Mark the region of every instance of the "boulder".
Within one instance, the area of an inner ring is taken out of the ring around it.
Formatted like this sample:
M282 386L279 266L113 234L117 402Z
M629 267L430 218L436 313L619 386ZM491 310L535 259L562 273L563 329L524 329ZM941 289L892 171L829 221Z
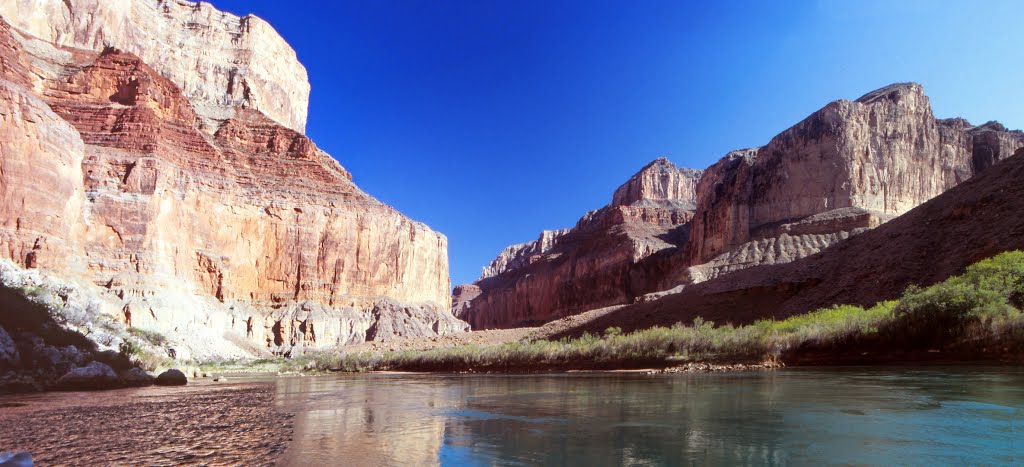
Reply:
M3 327L0 327L0 368L11 367L18 364L20 357L16 346L13 340Z
M9 393L14 393L35 392L43 390L43 385L35 378L22 372L10 371L0 372L0 394Z
M118 387L120 386L120 380L112 368L104 363L94 361L85 366L75 368L59 378L56 384L58 389L67 390L84 390L107 389Z
M65 355L61 350L51 345L45 345L40 349L38 353L40 357L46 361L44 362L52 366L57 366L65 362Z
M184 373L176 369L171 369L165 371L158 375L155 381L155 384L161 386L177 386L186 385L188 381Z
M69 345L62 350L63 356L66 361L70 362L75 365L83 365L88 358L88 353L83 352L73 345Z
M140 387L153 385L155 380L150 374L140 368L131 368L120 373L121 380L125 386L134 387Z

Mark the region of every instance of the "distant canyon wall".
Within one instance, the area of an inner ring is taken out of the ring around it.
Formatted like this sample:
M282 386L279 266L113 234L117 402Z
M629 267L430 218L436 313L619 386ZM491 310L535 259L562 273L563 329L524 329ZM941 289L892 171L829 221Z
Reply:
M901 214L969 178L995 161L1010 156L1024 140L1021 132L1009 132L996 123L973 127L962 120L936 120L921 85L905 82L876 90L852 102L843 100L832 103L775 137L764 147L731 153L710 168L700 183L692 251L694 263L699 264L746 242L767 236L782 225L831 211L849 208L866 211L884 220Z
M680 168L663 158L647 165L616 191L611 204L583 216L573 228L556 231L545 231L536 241L507 248L485 269L480 280L471 285L457 287L453 302L453 313L476 328L490 328L540 324L566 315L598 307L632 302L639 295L658 288L662 277L666 275L671 253L685 247L696 201L695 188L702 171Z
M595 308L654 300L693 284L752 267L785 263L805 257L894 218L970 178L1024 146L1024 134L993 122L975 126L962 119L936 120L921 85L902 82L873 91L854 101L836 100L772 139L763 147L733 151L704 171L677 168L663 158L651 163L614 192L612 205L585 217L573 228L558 232L555 237L505 249L466 294L467 286L458 289L452 311L479 329L534 325ZM607 212L624 208L644 210L641 216L620 215L595 231L585 219L607 218Z

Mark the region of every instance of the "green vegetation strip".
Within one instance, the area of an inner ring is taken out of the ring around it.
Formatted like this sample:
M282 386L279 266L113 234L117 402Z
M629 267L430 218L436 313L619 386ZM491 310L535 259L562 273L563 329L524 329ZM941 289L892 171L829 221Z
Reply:
M821 351L847 351L870 345L879 348L918 350L962 347L966 345L1019 349L1024 339L1024 252L1012 251L975 263L963 274L927 288L911 287L897 300L883 302L869 308L841 305L781 320L763 320L744 326L716 325L698 318L690 325L677 324L671 327L656 327L624 334L617 328L610 328L601 336L586 334L578 338L554 341L532 340L489 346L463 346L422 351L345 353L333 352L295 358L286 363L286 368L295 371L336 371L357 372L377 370L436 371L494 371L581 368L624 368L651 365L669 366L689 361L720 361L756 363L784 358L787 353L812 348Z

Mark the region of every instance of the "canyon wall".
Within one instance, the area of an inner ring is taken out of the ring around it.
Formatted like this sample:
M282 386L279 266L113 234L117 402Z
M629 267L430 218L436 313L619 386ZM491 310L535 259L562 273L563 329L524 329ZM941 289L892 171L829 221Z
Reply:
M778 235L781 227L815 215L843 209L856 208L853 212L868 212L883 220L899 215L963 181L1001 157L1005 158L1024 143L1024 134L1008 132L996 123L973 128L963 120L937 121L921 86L913 83L902 83L876 90L854 101L841 100L832 103L775 137L765 147L732 153L708 169L698 188L698 204L691 252L694 264L700 264L749 241ZM980 153L988 140L995 142L994 148ZM870 227L853 218L851 227ZM976 152L974 140L982 144Z
M468 326L451 316L446 238L359 190L346 170L301 133L308 85L291 49L264 22L218 13L208 5L183 2L100 2L70 1L51 8L71 8L46 30L36 16L49 8L47 2L4 2L0 24L0 169L0 253L25 268L38 268L97 290L108 313L132 326L167 334L178 357L230 357L267 353L290 354L347 343L460 332ZM222 72L246 81L245 99L235 100L221 92L238 85L221 79ZM165 53L198 54L182 61L164 60ZM153 58L159 70L130 49Z
M573 228L545 232L535 241L506 248L483 272L476 284L456 287L453 303L453 313L478 328L536 325L570 314L604 306L631 302L639 295L657 289L671 253L685 245L695 203L694 188L702 172L678 167L662 157L647 165L617 190L610 205L586 214Z
M647 238L672 238L648 255L628 259L613 252L628 251L638 243L629 235L600 234L600 239L583 242L556 241L553 250L563 257L596 256L589 264L597 264L571 301L557 297L580 284L575 265L567 267L553 261L525 261L515 253L537 248L537 242L512 248L511 260L500 256L474 285L480 290L470 295L460 294L457 311L475 327L510 327L531 325L594 308L655 300L681 291L691 285L753 267L787 263L814 254L898 216L989 168L1024 145L1024 132L1011 131L994 121L976 127L962 119L936 120L921 85L902 82L873 91L854 101L836 100L772 139L763 147L732 151L705 171L669 170L667 161L655 161L615 191L611 207L660 205L662 212L680 213L672 222L625 221L621 228L653 229ZM607 267L602 261L630 265L627 269Z
M702 171L677 167L665 158L659 158L643 168L625 183L614 191L611 207L643 204L656 206L663 205L672 205L693 210L693 202L696 198L696 186L702 175Z
M666 295L657 300L625 306L600 315L560 323L549 328L554 332L543 337L554 339L602 331L612 326L621 327L624 332L656 326L670 326L678 322L689 323L697 317L717 323L747 324L760 319L781 319L837 304L871 306L880 301L899 298L910 285L929 286L961 273L971 264L1006 251L1024 248L1024 182L1024 148L1020 148L1013 157L1005 157L993 167L892 220L813 255L786 262L747 269L686 287L678 293Z
M208 3L183 0L7 0L0 3L0 15L14 28L50 44L96 52L113 47L137 56L180 88L200 116L216 119L228 118L240 107L256 110L289 129L304 132L310 89L306 71L293 50L268 23L252 15L240 17L216 9Z

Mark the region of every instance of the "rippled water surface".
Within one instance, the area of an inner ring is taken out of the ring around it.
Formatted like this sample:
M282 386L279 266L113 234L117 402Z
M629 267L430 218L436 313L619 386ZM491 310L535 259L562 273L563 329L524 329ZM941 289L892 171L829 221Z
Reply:
M873 464L879 465L1024 464L1024 372L1015 368L942 368L802 369L768 372L680 375L584 374L541 376L506 376L374 375L279 379L276 398L279 408L295 413L295 438L280 461L289 465L538 465L544 465Z
M30 449L40 464L221 465L491 465L573 465L872 464L877 465L1024 464L1024 371L1009 367L901 368L805 369L725 374L653 375L611 373L525 376L382 374L273 378L227 384L202 383L184 388L159 388L91 393L62 393L0 398L0 449Z

